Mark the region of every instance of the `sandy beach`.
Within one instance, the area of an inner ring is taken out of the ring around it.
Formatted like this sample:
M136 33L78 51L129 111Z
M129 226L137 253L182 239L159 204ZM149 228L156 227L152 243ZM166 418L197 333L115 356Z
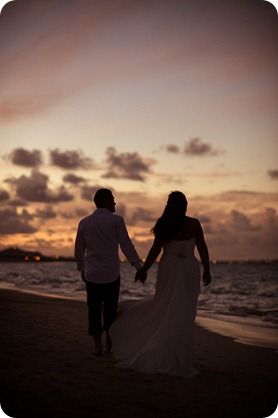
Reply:
M274 349L241 344L230 338L213 333L196 325L194 341L194 364L201 374L194 380L158 375L150 375L117 368L112 356L106 355L100 358L93 355L93 341L87 334L87 307L84 302L46 297L0 289L1 309L1 381L0 401L2 409L7 415L17 418L56 418L61 417L74 418L129 417L135 418L150 417L170 418L185 417L213 417L262 418L273 414L277 404L277 354Z

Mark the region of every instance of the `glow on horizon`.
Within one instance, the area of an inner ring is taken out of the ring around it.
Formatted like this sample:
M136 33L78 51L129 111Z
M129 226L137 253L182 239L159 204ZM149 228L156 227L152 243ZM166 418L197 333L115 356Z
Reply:
M277 77L278 62L277 47L277 14L268 2L224 2L212 1L201 5L197 2L161 0L157 2L143 1L139 3L116 0L111 3L65 0L52 4L33 1L27 3L14 1L4 7L0 16L0 70L2 85L0 95L0 132L1 138L0 173L2 180L0 191L0 248L13 245L33 250L39 249L46 254L72 255L75 232L79 219L93 210L92 196L96 187L111 187L116 197L118 213L124 216L133 241L141 256L145 257L153 239L148 232L162 211L171 190L182 190L189 199L188 215L199 217L204 228L212 259L277 258L277 116L278 100ZM26 158L34 158L36 149L40 152L41 161L28 165ZM14 152L22 148L25 156L15 162ZM91 167L85 166L84 159L90 159ZM58 162L51 159L56 151Z

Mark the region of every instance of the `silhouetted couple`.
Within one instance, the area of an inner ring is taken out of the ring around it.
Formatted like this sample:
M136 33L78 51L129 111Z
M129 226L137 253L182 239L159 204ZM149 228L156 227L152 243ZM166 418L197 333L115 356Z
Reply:
M192 341L200 284L200 266L194 255L194 248L197 247L203 266L203 284L208 285L211 280L208 250L200 223L197 219L186 216L187 200L183 193L177 191L170 194L164 211L153 228L154 242L143 265L128 234L124 220L121 216L114 214L116 202L110 189L100 189L95 194L94 201L97 208L93 213L80 221L76 237L75 252L77 267L86 285L88 310L89 334L93 336L97 355L103 355L102 334L106 334L105 352L110 353L113 339L113 354L119 366L150 373L160 373L194 378L198 373L192 365ZM144 283L149 269L163 250L158 269L155 294L142 300L121 302L118 309L118 303L120 284L120 273L119 246L129 262L137 269L135 279Z

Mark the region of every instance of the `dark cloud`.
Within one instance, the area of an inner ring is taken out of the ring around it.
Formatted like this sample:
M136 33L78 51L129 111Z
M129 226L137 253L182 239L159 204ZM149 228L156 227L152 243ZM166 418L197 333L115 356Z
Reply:
M102 177L109 178L116 178L114 179L122 178L139 181L145 181L145 175L150 172L150 166L154 163L153 159L147 162L136 152L132 153L118 153L114 147L108 147L106 151L107 158L106 160L108 167L108 171Z
M79 216L79 218L87 216L89 214L88 211L84 210L86 209L79 208L77 209L76 209L75 213L78 218Z
M28 223L31 218L32 220L32 215L29 215L27 211L23 212L21 216L15 209L5 209L0 212L0 234L16 234L18 233L23 234L27 234L36 232L37 230L32 226Z
M180 147L177 147L179 146L172 144L170 144L165 147L165 148L168 153L172 153L176 154L180 153Z
M125 205L121 203L117 203L117 198L116 200L116 206L115 210L117 214L123 217L125 217L126 213L126 207Z
M0 201L5 201L9 199L10 197L9 193L5 190L1 189L0 190Z
M50 190L48 187L48 176L45 175L35 170L34 169L29 177L23 175L17 179L8 180L15 186L18 198L20 198L30 202L56 202L69 201L73 200L73 196L62 186L55 191Z
M28 222L33 220L34 219L34 215L28 212L28 210L24 209L23 209L19 216L21 220L28 221Z
M22 200L16 199L12 199L14 200L9 201L9 206L16 207L24 206L28 206L27 202Z
M147 222L155 222L157 218L156 218L150 210L141 207L137 207L134 212L131 218L131 222L134 224L135 224L140 221Z
M268 174L270 178L276 180L274 179L278 179L278 170L268 170Z
M223 153L222 151L214 149L211 144L207 143L203 141L199 138L193 138L186 143L184 149L184 154L188 156L215 156Z
M101 188L101 186L90 186L84 185L86 186L81 187L81 197L85 200L92 202L95 194L97 190Z
M245 231L255 231L259 229L261 229L257 226L253 226L250 219L243 213L239 211L235 210L233 210L230 215L231 215L231 218L232 224L236 229L237 230L242 232Z
M72 212L60 212L60 216L65 219L72 219L76 218L76 215ZM87 214L88 216L88 213Z
M71 150L65 151L61 151L57 148L49 151L50 155L51 164L59 167L65 169L90 169L93 165L93 161L89 158L85 157L81 151Z
M68 174L63 177L63 181L66 182L73 184L78 184L82 182L86 181L86 179L80 176L76 176L75 174L71 173Z
M52 207L53 206L47 206L43 209L37 209L35 215L36 217L44 219L52 219L56 218L57 214Z
M9 159L13 164L26 167L35 167L39 166L42 162L42 158L40 150L36 150L30 151L23 148L17 148L12 151L8 156Z

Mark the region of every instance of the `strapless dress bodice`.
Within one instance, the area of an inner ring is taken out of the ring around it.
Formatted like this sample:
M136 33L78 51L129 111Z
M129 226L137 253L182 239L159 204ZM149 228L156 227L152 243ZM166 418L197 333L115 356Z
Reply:
M195 239L196 238L191 238L193 239L183 240L172 240L169 242L164 244L163 248L163 252L164 256L168 256L177 257L181 259L187 258L194 257Z

